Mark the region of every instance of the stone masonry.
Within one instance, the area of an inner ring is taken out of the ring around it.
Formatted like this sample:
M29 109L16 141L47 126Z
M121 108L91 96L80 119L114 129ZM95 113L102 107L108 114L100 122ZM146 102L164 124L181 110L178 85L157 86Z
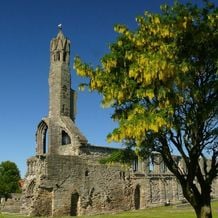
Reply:
M131 168L117 164L109 165L103 165L99 163L99 159L111 153L114 149L105 147L99 147L90 145L85 137L75 125L75 104L76 96L75 91L71 89L70 61L70 42L64 35L60 28L57 36L51 41L50 50L49 96L49 112L48 116L42 119L37 128L36 137L36 155L27 160L28 169L23 189L21 213L35 216L46 215L44 216L70 215L74 216L86 214L97 214L144 208L153 205L162 205L169 201L174 203L183 201L181 188L174 177L165 166L158 153L153 154L154 158L153 165L148 161L142 162L136 160ZM218 184L216 180L213 187L213 193L214 197L218 197ZM182 161L177 157L180 163L182 168Z

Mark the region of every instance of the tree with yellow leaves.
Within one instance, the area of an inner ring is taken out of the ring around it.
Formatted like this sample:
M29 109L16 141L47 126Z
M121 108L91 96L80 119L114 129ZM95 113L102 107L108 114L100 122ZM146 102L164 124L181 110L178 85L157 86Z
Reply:
M218 173L218 112L218 9L210 2L205 0L202 8L190 3L182 4L176 1L173 6L163 5L160 14L145 12L144 15L136 18L138 26L137 30L132 31L124 25L116 25L114 30L120 34L116 41L110 45L110 52L101 59L101 66L94 68L87 64L83 63L79 57L75 58L74 66L77 72L81 76L89 78L88 88L92 91L96 90L103 95L102 105L114 108L114 113L112 117L120 125L108 137L109 141L127 142L133 146L136 153L143 158L152 151L158 151L169 169L176 177L181 185L184 196L193 207L198 218L212 218L211 203L211 186ZM182 156L187 169L182 171L173 157L172 148Z

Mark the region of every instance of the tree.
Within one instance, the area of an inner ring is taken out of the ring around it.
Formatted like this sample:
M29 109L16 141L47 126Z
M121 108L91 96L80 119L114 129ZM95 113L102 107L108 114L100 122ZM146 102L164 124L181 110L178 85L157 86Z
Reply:
M20 174L16 164L10 161L4 161L6 162L1 162L0 167L0 196L7 198L9 197L11 193L16 193L21 191L19 186Z
M103 96L102 105L114 108L114 113L112 117L120 126L107 136L109 141L131 142L135 149L136 153L144 155L152 151L159 151L165 163L181 184L184 196L193 207L198 218L212 217L211 204L211 186L218 173L218 119L218 32L218 10L213 3L205 0L203 6L199 7L190 3L182 4L175 0L174 6L162 5L160 14L145 12L144 15L136 18L138 26L137 30L130 30L124 25L116 25L115 30L119 35L116 42L110 44L110 52L101 59L101 65L95 68L83 62L79 57L75 57L74 66L78 74L89 79L88 84L82 84L81 87L87 86L92 91L96 90ZM174 159L172 154L174 151L180 154L186 164L186 171L182 170Z

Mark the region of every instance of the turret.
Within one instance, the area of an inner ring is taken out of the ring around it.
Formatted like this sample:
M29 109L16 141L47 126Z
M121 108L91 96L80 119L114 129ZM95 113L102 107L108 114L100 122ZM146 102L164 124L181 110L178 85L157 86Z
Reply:
M57 35L57 37L52 39L50 45L50 60L51 64L59 62L60 63L64 63L69 66L70 60L69 62L70 52L70 42L63 34L61 26L59 26L59 31Z
M59 26L59 31L56 37L51 40L50 47L50 62L49 85L49 117L58 116L69 116L74 122L75 116L75 92L71 88L71 83L70 66L69 68L70 62L70 42L64 35L61 28Z

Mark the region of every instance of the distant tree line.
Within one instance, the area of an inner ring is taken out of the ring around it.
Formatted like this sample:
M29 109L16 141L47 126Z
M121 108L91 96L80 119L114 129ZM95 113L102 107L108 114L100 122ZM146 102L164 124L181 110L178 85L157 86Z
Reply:
M20 187L19 182L21 179L19 170L17 166L14 162L9 161L5 161L0 163L0 197L5 197L6 199L9 198L11 193L17 193L21 192L21 188Z

